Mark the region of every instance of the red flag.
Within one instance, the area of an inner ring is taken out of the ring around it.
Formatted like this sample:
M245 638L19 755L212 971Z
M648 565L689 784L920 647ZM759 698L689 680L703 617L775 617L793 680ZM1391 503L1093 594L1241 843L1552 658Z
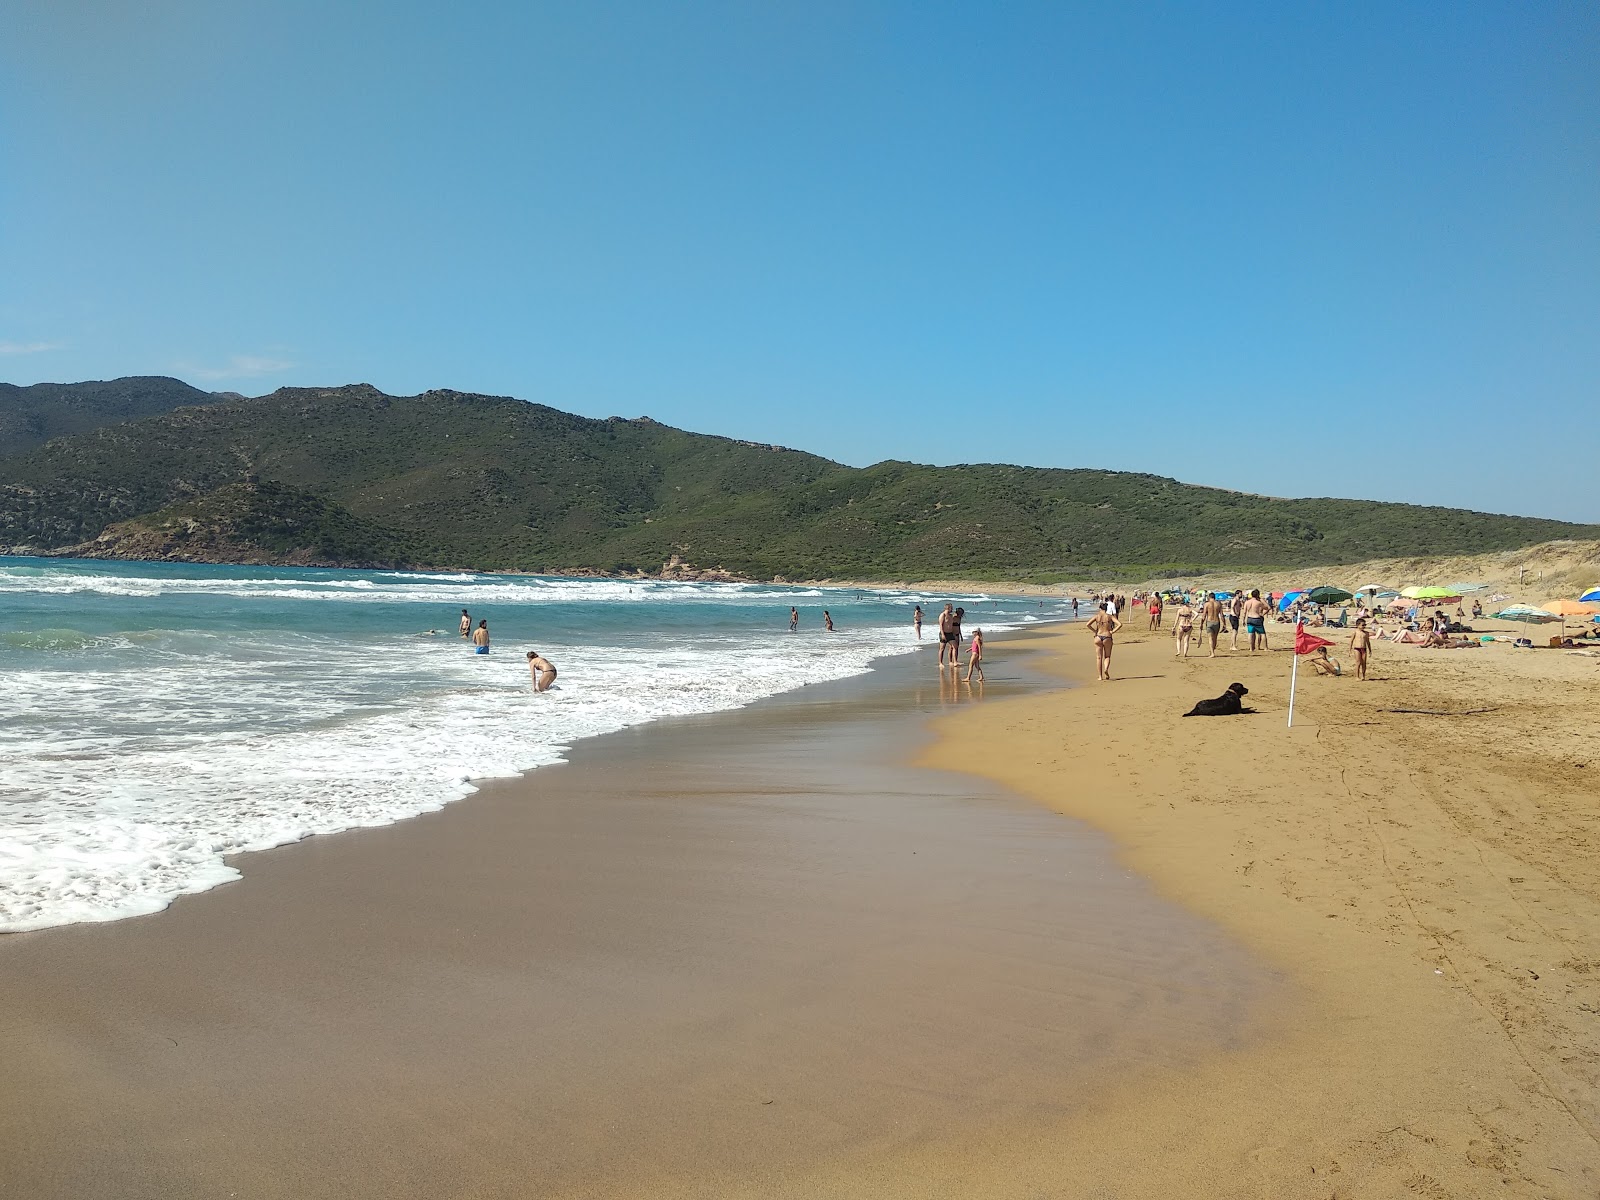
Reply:
M1303 655L1310 654L1323 647L1332 646L1333 642L1306 632L1303 623L1298 623L1296 627L1295 645L1294 650L1297 655Z

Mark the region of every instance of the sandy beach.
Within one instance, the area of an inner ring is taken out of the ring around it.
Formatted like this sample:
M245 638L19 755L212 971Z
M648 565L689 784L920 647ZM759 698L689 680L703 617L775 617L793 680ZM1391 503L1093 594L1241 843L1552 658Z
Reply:
M1377 649L1372 682L1301 677L1296 728L1284 728L1289 653L1174 659L1169 636L1128 631L1117 648L1112 683L1095 685L1087 635L1071 625L996 641L983 696L940 684L928 654L728 714L656 724L584 744L567 764L496 784L437 815L252 856L244 880L144 918L0 938L6 1081L0 1092L0 1194L32 1198L278 1196L1592 1197L1599 1189L1600 870L1594 862L1600 662L1566 651ZM1257 715L1192 721L1178 714L1240 679ZM1039 687L1041 671L1075 686Z
M1081 629L1057 633L1055 665L1085 686L943 719L927 762L958 769L980 744L983 775L1112 834L1123 860L1186 908L1213 919L1284 972L1296 991L1278 1035L1244 1052L1219 1056L1200 1070L1129 1087L1015 1159L1003 1182L988 1165L970 1165L951 1195L1589 1197L1600 1192L1600 871L1593 852L1600 829L1600 661L1583 653L1491 647L1451 652L1379 645L1370 682L1300 676L1295 729L1285 728L1290 631L1274 624L1276 652L1175 660L1169 635L1128 631L1115 653L1113 682L1093 684L1092 652ZM1208 720L1177 715L1239 679L1259 715ZM964 1174L952 1156L943 1178Z
M1116 862L1106 838L971 776L905 765L942 707L975 712L969 693L940 685L929 654L886 661L880 671L717 716L661 722L580 744L569 763L497 783L435 815L247 856L242 882L179 901L154 916L0 938L5 1083L0 1088L0 1194L43 1198L803 1195L819 1172L843 1165L855 1172L919 1146L1046 1135L1122 1078L1158 1078L1260 1037L1282 984L1277 975L1209 921L1187 913ZM986 690L985 704L1042 694L1024 675L1019 643Z

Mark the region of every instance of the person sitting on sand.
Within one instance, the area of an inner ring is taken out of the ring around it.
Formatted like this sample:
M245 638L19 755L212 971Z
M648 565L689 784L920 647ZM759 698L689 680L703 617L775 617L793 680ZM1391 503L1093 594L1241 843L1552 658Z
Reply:
M478 627L472 634L472 641L475 647L475 653L481 655L489 654L490 644L490 636L487 626L487 620L480 620Z
M1358 680L1368 679L1367 671L1372 639L1366 628L1365 618L1357 618L1350 642L1350 647L1355 657L1355 675Z
M526 655L535 692L546 692L557 678L557 671L553 664L543 657L537 651L529 650Z
M981 629L975 629L969 649L969 663L964 682L970 683L975 670L981 683L985 680L982 664L983 650L983 635Z
M1342 675L1342 668L1340 664L1329 656L1328 647L1324 646L1318 648L1309 658L1310 665L1320 674L1337 676Z

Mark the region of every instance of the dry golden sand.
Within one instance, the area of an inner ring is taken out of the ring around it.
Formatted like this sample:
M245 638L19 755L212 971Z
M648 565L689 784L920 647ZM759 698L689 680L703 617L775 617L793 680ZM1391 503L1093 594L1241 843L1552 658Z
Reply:
M1493 647L1446 652L1379 645L1371 682L1301 676L1295 729L1284 727L1291 655L1285 651L1175 660L1169 636L1131 632L1118 642L1112 683L1094 684L1089 639L1079 626L1054 635L1056 668L1085 685L1056 694L991 704L944 719L928 765L973 770L1112 834L1125 860L1171 898L1219 923L1284 971L1300 990L1277 1035L1245 1052L1217 1056L1199 1069L1126 1086L1052 1134L1010 1146L927 1147L891 1162L855 1165L816 1179L818 1193L966 1196L1597 1197L1600 1189L1600 745L1600 659L1569 652ZM1182 720L1192 700L1220 693L1234 679L1246 683L1259 716ZM1383 711L1401 708L1489 712L1450 716Z

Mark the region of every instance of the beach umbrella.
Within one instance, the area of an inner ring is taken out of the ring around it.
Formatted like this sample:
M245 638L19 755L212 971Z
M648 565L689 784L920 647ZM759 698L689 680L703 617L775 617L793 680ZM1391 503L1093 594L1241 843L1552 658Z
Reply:
M1321 604L1338 604L1354 598L1352 593L1330 585L1323 585L1312 589L1306 594L1306 598L1312 603Z
M1385 585L1373 583L1369 583L1356 589L1357 592L1365 592L1372 593L1374 596L1381 592L1387 592L1388 590Z
M1401 590L1400 595L1410 599L1458 599L1460 595L1450 589L1442 587L1422 586L1412 586Z
M1545 605L1545 610L1559 616L1587 616L1595 613L1596 609L1591 605L1571 600L1556 600Z
M1303 590L1295 590L1284 593L1279 601L1277 606L1280 611L1285 611L1294 603L1296 599L1306 594Z
M1562 620L1560 616L1547 610L1526 604L1514 604L1499 612L1492 614L1494 619L1530 623L1544 623Z
M1590 603L1600 603L1600 586L1581 595L1579 598L1581 602Z

